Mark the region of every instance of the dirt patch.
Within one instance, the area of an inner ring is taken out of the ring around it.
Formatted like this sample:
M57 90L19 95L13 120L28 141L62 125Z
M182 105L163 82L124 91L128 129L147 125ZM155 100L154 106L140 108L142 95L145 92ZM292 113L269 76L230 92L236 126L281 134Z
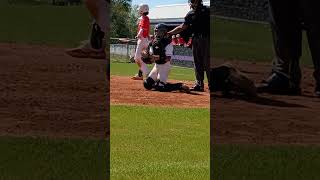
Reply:
M309 68L303 68L303 78L302 82L303 96L283 96L277 95L261 94L259 98L252 100L240 98L236 98L228 99L221 97L221 94L214 94L211 98L211 107L213 107L213 142L219 144L224 143L267 144L320 144L320 98L313 96L314 86L314 81L312 75L313 70ZM258 83L270 73L271 67L269 64L259 64L247 62L230 61L234 65L244 72ZM222 63L219 60L217 64Z
M66 137L95 137L100 138L105 137L106 132L107 110L106 61L102 60L88 59L77 59L65 55L63 48L31 45L5 44L1 43L0 49L0 135L21 136L43 136Z
M110 91L111 99L111 104L116 104L139 105L145 105L157 107L161 106L164 107L192 108L209 108L210 102L210 95L208 89L204 92L199 93L189 94L178 92L166 92L150 91L146 90L143 86L143 81L133 80L129 77L111 76L111 93ZM183 82L191 87L193 82L185 82ZM177 82L175 81L169 81L172 82Z

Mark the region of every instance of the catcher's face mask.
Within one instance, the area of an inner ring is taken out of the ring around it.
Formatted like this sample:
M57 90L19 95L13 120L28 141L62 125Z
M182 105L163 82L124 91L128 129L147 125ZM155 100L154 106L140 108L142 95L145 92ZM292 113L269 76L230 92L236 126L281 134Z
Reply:
M164 38L166 36L167 30L167 26L164 24L158 24L155 26L154 33L155 38Z

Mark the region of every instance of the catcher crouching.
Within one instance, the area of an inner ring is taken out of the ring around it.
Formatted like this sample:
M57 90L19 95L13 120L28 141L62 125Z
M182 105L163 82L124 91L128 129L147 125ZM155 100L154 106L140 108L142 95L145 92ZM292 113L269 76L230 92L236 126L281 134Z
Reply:
M151 64L156 63L146 79L143 83L145 88L148 90L152 90L152 89L163 92L179 91L183 92L190 93L189 87L182 83L169 83L167 82L169 74L171 67L170 61L173 54L173 47L171 43L171 39L166 36L168 29L167 25L162 23L156 25L154 29L154 38L149 44L146 50L142 51L141 56L142 61L147 64Z

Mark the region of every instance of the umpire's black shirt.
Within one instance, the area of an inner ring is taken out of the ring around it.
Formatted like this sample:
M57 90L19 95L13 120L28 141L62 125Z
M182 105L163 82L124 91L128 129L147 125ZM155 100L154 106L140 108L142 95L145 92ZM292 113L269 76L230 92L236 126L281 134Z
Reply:
M201 36L208 37L210 33L210 9L207 7L202 5L195 10L190 10L187 14L184 19L185 20L184 24L190 27L191 27L192 32L194 37Z

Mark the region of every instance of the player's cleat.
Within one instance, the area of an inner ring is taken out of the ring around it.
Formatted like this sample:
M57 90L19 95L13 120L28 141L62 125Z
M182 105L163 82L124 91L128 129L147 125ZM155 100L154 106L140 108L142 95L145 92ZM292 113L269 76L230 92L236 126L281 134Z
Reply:
M191 92L189 87L187 85L183 84L182 83L180 91L186 93L190 93Z
M189 90L192 91L204 92L204 86L202 85L196 84Z
M76 48L68 49L66 50L66 54L67 54L73 57L80 58L88 58L101 59L105 59L106 57L105 48L96 49L92 48L89 41L84 41L80 46Z
M139 71L136 75L131 78L131 79L136 80L143 80L143 73L140 69Z
M262 82L261 84L257 85L257 92L260 93L266 93L284 95L301 95L301 91L300 87L293 86L290 82L288 78L281 74L275 73L273 73L267 80Z
M143 80L143 77L138 75L139 74L137 74L130 79L135 80Z

